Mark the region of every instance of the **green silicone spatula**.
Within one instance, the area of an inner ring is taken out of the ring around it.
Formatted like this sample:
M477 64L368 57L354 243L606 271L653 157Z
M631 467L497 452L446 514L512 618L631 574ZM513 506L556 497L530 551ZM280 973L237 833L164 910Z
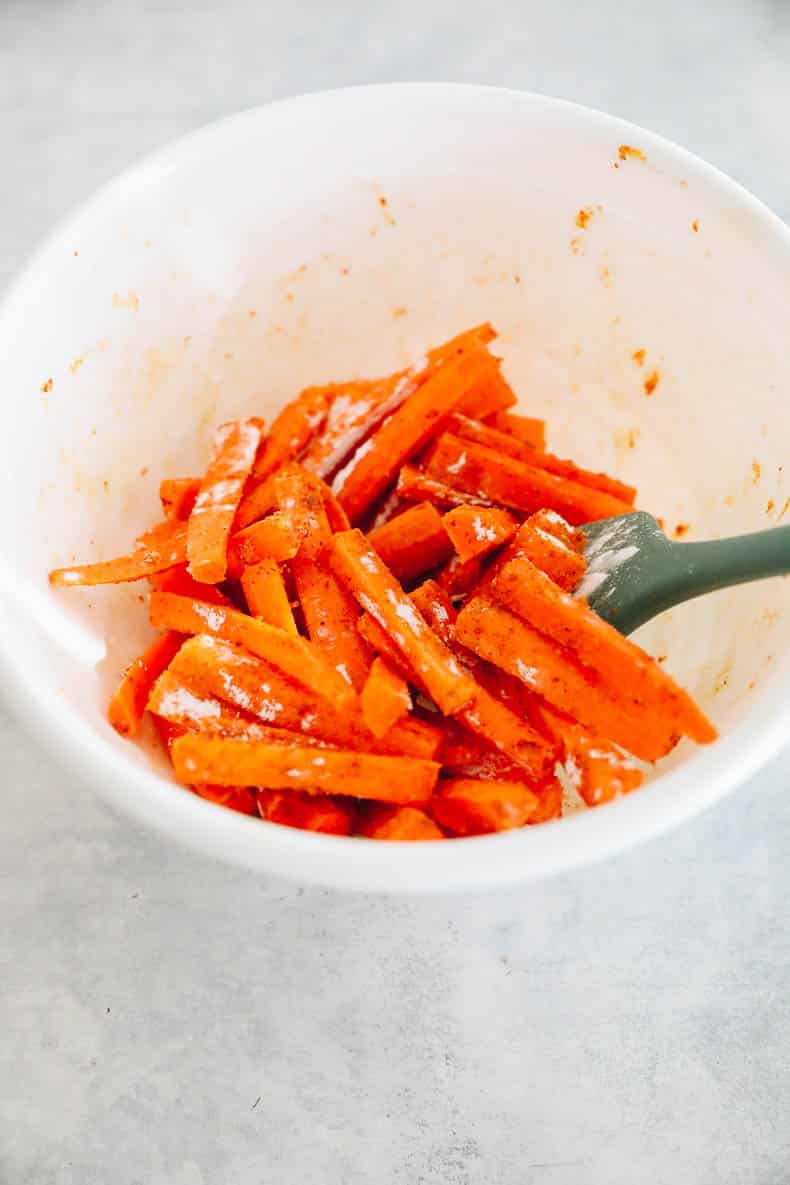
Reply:
M582 527L586 537L585 556L589 566L576 595L585 596L594 611L626 635L666 609L712 591L773 576L790 573L790 526L715 541L684 543L671 542L653 517L645 512L636 512L587 524Z

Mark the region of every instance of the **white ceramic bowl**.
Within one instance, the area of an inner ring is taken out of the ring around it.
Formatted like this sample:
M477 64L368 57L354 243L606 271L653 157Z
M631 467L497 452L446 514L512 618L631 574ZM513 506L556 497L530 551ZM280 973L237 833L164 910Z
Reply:
M313 95L242 114L189 136L129 170L59 228L35 258L0 308L0 352L6 444L0 476L0 644L10 703L21 708L31 730L113 802L180 842L250 868L340 887L417 891L487 886L541 877L637 843L688 817L741 782L776 752L787 734L788 584L777 580L719 595L672 612L643 636L700 699L723 731L719 743L702 751L683 745L644 790L623 801L531 830L442 844L382 844L302 833L226 812L174 786L157 754L119 739L105 721L105 701L121 669L149 635L137 587L54 593L45 580L50 566L118 554L157 513L158 479L200 469L213 425L230 416L271 412L306 383L390 371L467 325L489 318L498 327L508 375L530 412L548 416L552 449L639 483L642 504L705 537L762 528L778 518L790 493L790 474L781 473L790 431L787 312L790 307L790 235L784 225L735 184L688 153L630 124L572 105L528 94L453 85L398 85ZM659 385L648 397L643 382L655 370Z

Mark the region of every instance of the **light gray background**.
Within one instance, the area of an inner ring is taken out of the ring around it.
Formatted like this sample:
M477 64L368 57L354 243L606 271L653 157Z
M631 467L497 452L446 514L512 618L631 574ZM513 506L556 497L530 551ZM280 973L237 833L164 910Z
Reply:
M790 1180L790 942L788 935L790 788L785 759L735 796L685 829L607 865L514 893L419 902L341 896L257 880L184 853L109 812L0 712L0 1182L4 1185L631 1185L783 1185ZM742 3L500 0L315 3L218 0L214 3L6 1L0 6L0 283L6 283L53 221L134 158L220 115L284 95L354 82L425 78L483 81L539 90L602 107L667 134L727 170L786 217L790 216L790 6L782 0Z

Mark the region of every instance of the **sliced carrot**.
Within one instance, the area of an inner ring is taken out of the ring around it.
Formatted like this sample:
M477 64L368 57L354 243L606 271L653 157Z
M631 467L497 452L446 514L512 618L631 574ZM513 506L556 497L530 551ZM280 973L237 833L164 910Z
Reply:
M303 830L344 836L351 834L353 811L330 797L283 792L258 788L256 795L258 813L267 821Z
M187 520L191 513L200 490L201 478L176 478L162 480L159 487L160 499L165 517L169 519Z
M509 457L502 457L492 449L446 434L439 441L428 464L428 473L451 485L528 513L545 508L556 510L574 525L626 513L633 509L630 505L605 493L562 478Z
M240 786L221 786L202 784L195 784L190 787L196 795L213 803L246 815L257 816L258 810L255 795L249 788Z
M398 583L359 530L335 534L328 550L335 574L343 581L365 611L369 612L387 632L408 664L419 676L430 696L446 715L456 711L471 699L474 691L474 682L461 671L451 653L432 632Z
M441 825L456 835L473 835L501 831L524 826L540 803L538 796L521 781L493 781L468 778L455 778L441 781L429 804L430 813ZM184 742L178 741L175 748Z
M368 539L386 565L401 582L407 583L428 571L444 563L452 553L452 546L440 515L431 502L422 502L403 511L383 526L369 533Z
M423 811L414 807L404 806L392 808L387 807L375 808L368 816L358 833L370 839L396 841L411 841L444 840L444 834L431 817Z
M167 538L161 537L157 545L145 547L129 555L102 562L53 570L48 577L52 586L65 587L92 586L136 581L185 562L187 557L187 523L175 521L171 524L171 530Z
M496 428L489 424L456 411L447 421L447 431L461 439L468 440L491 449L501 454L529 463L536 451L532 446L525 444L522 440Z
M445 420L458 404L489 358L484 350L456 358L439 367L357 451L350 465L339 474L333 487L351 522L356 523L395 477L402 463L426 445L441 429Z
M545 449L546 437L544 420L506 411L494 413L488 422L496 429L535 449L541 450Z
M172 592L184 596L196 597L214 604L232 607L231 601L215 586L196 581L188 572L186 565L180 565L151 575L150 579L151 587L159 591Z
M262 481L277 469L282 464L297 457L319 431L325 421L334 390L326 387L310 387L301 392L299 396L284 407L272 423L269 433L260 446L253 470L255 480Z
M260 742L188 734L174 741L172 752L175 776L184 783L207 782L212 784L261 786L266 788L337 794L396 803L415 803L427 801L435 784L439 768L438 763L411 758L387 756L309 746L294 747L268 744Z
M571 592L577 587L584 575L586 568L586 562L583 555L569 547L559 536L548 532L541 527L533 525L533 519L538 516L532 516L519 529L514 540L515 545L513 555L508 555L505 561L516 556L524 556L561 588Z
M420 613L438 636L446 645L452 646L454 641L453 630L457 613L448 594L436 580L427 579L411 592L410 597Z
M428 501L437 506L445 508L466 505L476 505L491 506L490 501L486 498L455 489L446 483L441 481L410 465L404 465L400 471L395 489L396 494L401 498L408 501Z
M245 567L241 577L241 582L249 611L253 616L293 635L298 633L281 569L273 559L265 559L256 564Z
M185 640L182 634L169 631L156 639L145 652L128 666L109 704L108 717L110 723L122 736L135 736L144 713L151 688L159 676L170 663Z
M304 556L314 558L329 539L331 530L322 492L323 482L315 475L309 473L299 465L289 464L280 469L274 477L275 489L280 516L286 521Z
M227 553L228 543L238 507L260 443L262 426L256 419L222 424L215 434L212 459L203 480L189 519L187 547L190 575L205 583L219 583L224 579L227 568Z
M578 553L583 553L586 543L586 538L583 530L573 526L554 510L541 509L530 516L527 522L535 530L539 529L565 544L567 548Z
M176 739L184 734L186 730L184 727L156 715L152 715L152 719L159 738L169 757L171 756L172 745Z
M263 518L276 508L276 502L275 473L260 481L254 478L250 478L247 483L244 494L239 504L234 525L235 530L242 530Z
M340 385L331 403L324 426L307 450L302 461L305 467L324 478L330 478L344 463L362 441L390 414L400 405L410 392L411 375L406 371L382 379L369 381L356 381Z
M363 717L367 726L375 737L380 737L388 732L399 719L411 710L411 698L408 685L398 674L378 656L373 662L360 696L360 701Z
M295 732L269 728L232 705L216 697L196 689L175 670L171 668L162 672L151 687L146 707L156 716L189 731L204 732L216 735L235 736L271 740L278 739L272 733L282 733L284 739L294 743L300 743Z
M647 707L671 721L677 729L700 743L711 743L718 733L691 698L654 659L582 603L559 588L524 556L508 562L493 580L492 589L494 596L518 616L575 654L580 662L596 671L604 687L641 707Z
M427 358L427 369L429 373L434 369L452 359L470 353L474 353L487 346L496 339L497 334L490 322L484 322L467 330L463 331L443 344L428 351Z
M556 777L552 777L534 790L538 796L538 804L528 821L528 825L532 826L548 822L561 817L563 812L563 790L560 782Z
M459 410L468 415L483 418L511 407L516 404L517 400L515 393L502 375L498 359L492 359L494 365L487 368L466 393L459 404Z
M610 495L633 507L637 492L636 488L604 473L591 471L579 466L574 462L548 453L535 451L529 463L548 472Z
M177 629L186 634L209 633L241 646L251 653L265 660L297 683L340 707L355 702L354 692L347 682L308 641L235 610L174 594L153 591L150 600L150 618L155 627Z
M301 553L292 562L291 569L308 636L313 644L325 655L328 662L358 691L362 689L368 674L372 657L368 647L358 631L359 608L353 596L330 572Z
M461 598L466 596L478 583L481 577L483 560L474 556L464 560L455 554L437 574L438 584L452 597Z
M431 760L437 760L444 742L444 733L441 727L417 716L410 714L400 718L387 733L369 746L371 752L393 755L401 754Z
M468 602L459 615L456 625L456 636L463 645L522 681L528 687L602 736L619 744L644 760L653 761L669 752L677 742L678 734L670 722L651 713L632 707L620 698L615 698L596 673L581 667L570 652L564 650L507 610L477 597Z
M370 613L363 612L358 621L357 626L359 633L376 654L383 658L391 668L408 681L413 678L413 674L404 658L388 633Z
M294 532L291 523L283 512L277 511L232 535L232 544L242 564L248 565L257 563L265 559L271 559L277 562L284 562L292 558L298 552L301 540Z
M441 520L444 529L448 535L461 562L483 558L504 545L515 535L518 525L517 520L507 511L502 509L464 506L453 509L443 516Z

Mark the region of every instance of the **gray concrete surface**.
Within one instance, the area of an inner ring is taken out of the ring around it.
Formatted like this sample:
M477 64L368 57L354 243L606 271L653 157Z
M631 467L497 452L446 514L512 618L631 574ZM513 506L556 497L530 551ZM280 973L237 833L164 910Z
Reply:
M183 853L109 812L0 712L0 1184L7 1185L634 1185L783 1185L790 1180L790 939L788 935L790 800L786 758L721 806L674 835L602 866L518 892L422 902L345 897L257 880ZM783 2L664 4L514 0L371 3L208 3L6 0L0 6L0 285L7 281L52 222L104 180L147 150L220 115L285 94L354 82L414 78L484 81L541 90L609 109L675 138L733 174L787 218L790 214L790 6Z

